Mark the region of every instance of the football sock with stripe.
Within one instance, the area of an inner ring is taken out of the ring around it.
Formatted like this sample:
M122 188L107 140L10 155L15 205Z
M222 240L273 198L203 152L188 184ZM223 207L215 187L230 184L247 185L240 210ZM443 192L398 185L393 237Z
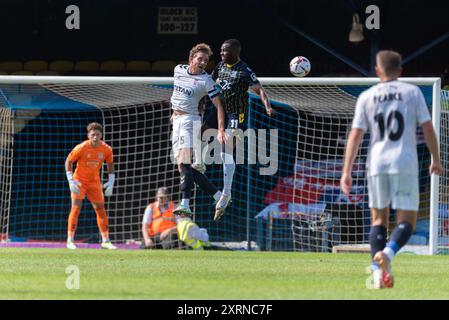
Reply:
M190 199L191 197L191 190L193 186L193 181L194 183L192 169L190 164L186 164L182 163L180 164L181 178L181 186L182 199Z
M383 251L387 256L391 262L398 251L407 243L411 236L413 232L413 226L408 222L400 222L393 230L391 234L390 239Z

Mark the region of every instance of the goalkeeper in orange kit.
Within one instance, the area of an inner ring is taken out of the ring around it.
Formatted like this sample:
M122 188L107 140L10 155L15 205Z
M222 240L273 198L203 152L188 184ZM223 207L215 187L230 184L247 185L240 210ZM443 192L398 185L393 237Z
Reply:
M101 124L93 122L87 126L87 135L88 139L75 147L70 153L65 162L66 173L69 185L71 191L72 205L68 221L68 229L67 248L72 249L77 249L74 241L75 233L83 201L86 196L91 203L96 213L97 223L101 233L102 239L101 247L105 249L117 249L110 241L108 219L104 205L104 196L111 196L115 179L113 156L112 148L102 140L103 128ZM105 191L103 195L100 177L100 171L104 162L106 162L109 175L108 182L104 184ZM75 173L73 173L73 164L77 162Z

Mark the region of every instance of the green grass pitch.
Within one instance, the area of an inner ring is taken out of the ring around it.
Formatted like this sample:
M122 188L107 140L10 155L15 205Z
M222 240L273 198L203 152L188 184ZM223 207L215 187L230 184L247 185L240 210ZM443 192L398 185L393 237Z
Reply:
M75 251L60 249L22 249L2 248L0 252L0 299L449 299L449 256L434 256L398 255L393 264L396 282L395 289L369 290L364 286L368 275L364 272L369 263L369 255L363 254L274 253L266 252L184 251L180 250L166 251L159 250L113 251L82 249ZM66 289L66 268L71 265L78 266L80 273L80 288L76 290Z

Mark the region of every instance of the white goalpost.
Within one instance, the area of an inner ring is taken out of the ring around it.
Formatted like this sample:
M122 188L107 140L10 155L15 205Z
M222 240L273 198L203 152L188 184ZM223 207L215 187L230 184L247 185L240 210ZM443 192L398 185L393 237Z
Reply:
M171 144L170 103L173 81L172 77L71 77L49 76L0 76L0 201L0 240L19 241L59 241L65 239L68 214L70 210L70 195L64 172L64 159L73 147L85 139L85 128L89 122L96 121L104 124L104 139L114 150L117 169L117 184L112 197L105 200L110 222L112 241L120 243L140 239L141 222L146 205L154 199L157 187L168 186L175 201L179 199L179 173L170 159ZM352 119L356 99L363 90L378 82L378 78L259 78L277 112L272 120L266 115L257 96L251 96L247 122L251 129L278 129L277 171L273 175L261 176L259 170L264 164L244 164L238 166L233 187L233 203L220 223L213 222L213 206L210 199L200 192L196 192L194 207L196 223L208 229L212 241L256 243L261 250L308 251L328 252L340 245L356 246L367 243L369 228L364 162L368 145L366 136L355 165L353 194L347 198L338 190L345 143ZM440 90L440 78L401 78L400 80L419 85L426 98L440 144L444 172L440 177L426 174L429 155L420 138L418 148L420 167L420 227L413 240L426 248L428 254L445 253L449 245L444 229L447 217L442 213L448 205L447 158L449 127L449 94ZM80 217L79 236L86 241L96 241L98 234L94 216L86 201ZM206 174L220 189L222 185L221 165L209 165ZM247 148L247 157L258 158L249 152L258 148ZM257 142L270 144L270 137Z
M355 199L347 199L339 192L338 179L341 168L346 137L349 132L356 100L361 91L378 82L378 78L312 78L294 79L265 78L261 80L271 99L294 108L298 113L298 142L296 150L297 156L296 161L301 163L300 168L294 172L294 202L306 203L297 214L301 222L292 222L292 230L300 235L295 244L309 251L326 251L327 242L354 248L347 251L359 251L362 243L367 243L369 228L369 210L366 204L367 198L364 171L364 164L369 138L365 139L356 161L353 176L356 185L354 189L355 198L359 197L363 206L351 206ZM442 225L438 219L445 207L440 206L441 190L438 176L425 177L430 159L421 145L418 149L420 163L421 203L419 215L423 226L428 226L428 238L425 244L418 234L415 239L421 248L415 250L420 253L433 254L439 252L442 239L441 235ZM424 93L431 109L432 119L444 158L447 142L446 135L441 139L441 87L440 78L400 78L400 80L420 86ZM315 203L327 202L320 215L313 211L317 208L312 208L308 201L314 197L319 199ZM347 213L352 214L353 225L342 231L342 221L347 219ZM304 189L299 186L309 183L309 185L320 185L304 195ZM357 237L342 241L343 233L351 233ZM310 222L304 221L304 213L311 209ZM339 131L342 136L331 135L332 131ZM447 165L441 176L447 176ZM329 234L324 236L327 241L321 240L326 230ZM332 190L326 198L326 189ZM422 136L419 143L424 146ZM365 219L359 217L362 211ZM339 193L339 199L335 196L335 192ZM431 182L425 185L428 177ZM323 133L326 129L330 132ZM320 226L319 220L323 221Z

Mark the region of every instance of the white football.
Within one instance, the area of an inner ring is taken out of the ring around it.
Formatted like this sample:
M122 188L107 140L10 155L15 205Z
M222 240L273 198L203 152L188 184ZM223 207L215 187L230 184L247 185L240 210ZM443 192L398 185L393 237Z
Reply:
M294 76L299 77L304 77L308 75L311 69L311 64L309 60L305 57L301 56L297 56L291 60L290 65L290 71Z

